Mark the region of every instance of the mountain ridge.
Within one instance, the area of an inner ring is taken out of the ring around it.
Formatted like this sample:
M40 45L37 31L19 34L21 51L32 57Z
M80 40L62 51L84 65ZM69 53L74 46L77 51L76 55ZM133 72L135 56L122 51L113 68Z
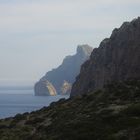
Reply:
M35 90L35 95L40 96L50 95L50 92L48 91L48 87L46 86L48 81L50 82L53 88L54 90L55 88L56 93L53 94L70 94L71 88L72 85L75 80L76 76L79 74L81 65L88 59L92 51L92 47L89 47L91 46L84 44L86 45L78 45L76 54L68 56L66 56L61 65L58 67L46 73L46 75L41 78L39 82L36 83L34 88Z
M78 75L74 84L73 85L71 93L71 97L100 89L106 84L115 81L119 81L136 78L134 79L140 78L140 72L139 74L140 68L140 21L140 17L137 18L130 22L124 22L120 28L115 28L112 33L110 37L103 40L98 48L93 49L93 51L91 55L89 60L87 61L82 65L80 74Z

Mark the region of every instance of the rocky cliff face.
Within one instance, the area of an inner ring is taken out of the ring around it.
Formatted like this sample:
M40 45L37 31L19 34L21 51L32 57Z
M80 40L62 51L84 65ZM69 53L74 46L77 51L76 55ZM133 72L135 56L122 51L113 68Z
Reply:
M62 86L61 89L61 93L62 95L67 94L69 94L71 91L72 86L71 83L66 82L68 81L64 81Z
M62 66L61 64L58 68L51 70L53 71L47 72L47 74L43 77L41 78L39 82L36 83L34 88L35 90L35 95L42 95L40 96L47 95L51 95L50 91L48 90L50 86L46 86L46 83L49 82L51 83L51 90L53 86L53 92L54 96L57 92L57 94L70 94L71 90L71 87L74 81L75 81L75 77L80 73L80 68L83 63L88 59L92 51L92 48L90 46L86 45L81 45L77 47L77 53L75 55L71 56L67 56L63 61Z
M49 95L53 96L57 95L57 93L54 87L49 81L45 80L42 81L41 80L38 84L37 82L37 86L35 86L35 90L37 94L38 92L38 96L42 96L45 95L49 96Z
M140 18L138 18L130 22L126 22L119 28L118 29L114 29L110 38L104 39L101 43L99 47L94 49L89 60L83 64L80 74L77 78L76 81L73 86L71 94L71 97L93 91L103 88L103 86L113 81L121 81L129 79L139 79L140 77Z

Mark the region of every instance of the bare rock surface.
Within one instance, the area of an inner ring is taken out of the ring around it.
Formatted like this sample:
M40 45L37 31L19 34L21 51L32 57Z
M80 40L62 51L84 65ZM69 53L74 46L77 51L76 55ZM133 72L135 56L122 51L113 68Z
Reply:
M117 28L113 30L111 37L103 40L98 48L93 49L93 51L89 60L82 65L81 71L74 84L72 89L71 96L72 97L81 94L83 94L103 88L103 86L114 81L123 81L129 79L139 79L140 77L140 17L130 22L125 22L121 27L117 29Z

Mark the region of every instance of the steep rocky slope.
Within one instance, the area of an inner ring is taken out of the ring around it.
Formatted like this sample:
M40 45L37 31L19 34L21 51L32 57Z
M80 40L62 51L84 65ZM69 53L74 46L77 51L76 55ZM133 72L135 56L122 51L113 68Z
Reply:
M77 53L75 55L71 56L67 56L64 60L62 64L58 68L51 70L53 71L47 72L47 73L44 77L40 79L40 81L35 84L35 95L41 96L44 95L51 95L48 89L53 89L54 93L53 92L54 96L56 93L59 94L69 94L71 90L71 87L73 83L74 82L77 75L79 74L81 65L88 59L92 51L92 48L90 46L86 45L81 45L77 47ZM51 88L50 86L46 86L48 82L51 83Z
M73 97L66 100L62 99L57 102L51 103L50 107L45 107L40 110L31 113L19 114L12 118L0 120L0 140L140 140L140 75L139 71L140 63L140 54L139 50L140 44L140 17L130 23L124 23L119 29L115 29L112 34L111 38L103 41L98 49L94 49L94 50L89 61L88 61L82 66L81 73L77 79L71 96ZM68 87L66 80L63 88Z
M70 99L67 100L63 99L55 103L52 103L49 107L45 107L38 111L30 113L26 113L22 115L18 114L13 118L11 118L0 120L0 140L139 140L140 138L140 80L132 80L118 83L113 83L104 87L105 88L99 91L93 93L87 94Z
M119 28L114 30L112 33L111 37L103 40L100 45L99 48L95 48L92 53L90 58L91 59L86 62L82 66L80 74L77 78L76 81L73 86L71 94L71 97L93 91L95 91L102 88L104 85L113 81L121 81L133 78L136 79L140 79L140 18L136 18L138 19L135 19L131 22L126 22Z

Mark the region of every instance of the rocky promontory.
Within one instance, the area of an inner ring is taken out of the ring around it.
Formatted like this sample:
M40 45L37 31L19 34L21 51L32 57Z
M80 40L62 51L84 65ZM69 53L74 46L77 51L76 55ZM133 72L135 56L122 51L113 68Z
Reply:
M45 76L44 76L36 83L34 88L36 97L37 96L41 96L52 95L61 94L65 95L66 94L70 94L72 85L74 82L76 77L80 72L80 68L83 63L87 60L88 60L91 53L93 49L90 46L86 45L80 45L77 47L77 51L76 54L72 56L68 56L64 59L62 64L57 68L52 70L52 71L47 72Z

